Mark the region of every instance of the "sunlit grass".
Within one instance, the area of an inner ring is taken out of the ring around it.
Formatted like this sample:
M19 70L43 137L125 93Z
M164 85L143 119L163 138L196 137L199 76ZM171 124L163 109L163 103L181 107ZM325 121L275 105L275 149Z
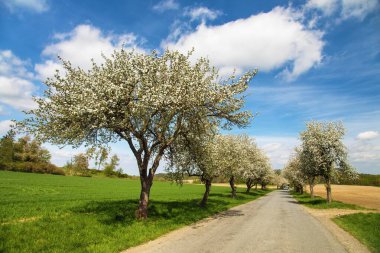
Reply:
M326 199L322 198L318 196L314 196L314 198L310 198L310 194L306 193L302 194L294 192L292 192L293 197L298 201L298 203L302 204L308 207L318 209L327 209L331 208L344 209L363 210L367 210L368 209L357 205L345 203L338 201L334 201L334 199L331 203L327 203Z
M333 219L336 223L344 229L349 232L353 235L364 244L368 246L369 249L373 252L380 253L380 213L357 213L348 215L340 216Z
M186 185L182 187L166 182L154 182L151 194L151 201L149 209L149 219L145 221L137 221L134 217L140 191L140 182L136 180L109 178L92 178L70 177L0 171L0 252L118 252L127 248L155 238L174 229L187 225L216 213L237 205L248 202L266 194L268 191L258 190L248 194L243 193L244 189L240 189L237 199L231 199L230 194L230 189L226 187L212 187L209 202L207 208L200 208L199 205L204 189L203 185Z

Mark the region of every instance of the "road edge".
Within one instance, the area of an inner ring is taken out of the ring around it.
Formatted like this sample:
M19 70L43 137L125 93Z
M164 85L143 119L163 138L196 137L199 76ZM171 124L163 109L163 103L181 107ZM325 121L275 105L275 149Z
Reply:
M314 209L301 205L304 210L317 220L336 238L349 253L372 253L368 248L352 235L337 225L332 219L333 218L346 213L343 212L348 210L342 209L342 214L338 213L332 216L330 215L326 215L322 210ZM359 213L365 210L350 210L350 213Z

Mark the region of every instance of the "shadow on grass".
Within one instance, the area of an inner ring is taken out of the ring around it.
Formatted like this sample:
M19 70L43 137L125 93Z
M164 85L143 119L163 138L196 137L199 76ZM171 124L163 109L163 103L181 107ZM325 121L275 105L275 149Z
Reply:
M290 203L300 204L305 205L312 208L321 209L331 209L329 208L346 209L361 210L365 210L368 209L354 204L350 204L338 201L334 201L334 199L331 203L327 203L326 199L322 198L318 196L314 196L314 198L311 198L310 194L305 193L303 194L293 192L291 193L296 200L292 201L293 200L289 200Z
M231 210L221 213L218 212L224 211L231 207L231 203L238 201L245 203L258 197L266 194L269 190L261 190L248 193L239 192L236 199L232 199L230 193L211 193L206 207L200 207L200 199L187 200L181 201L166 201L150 200L148 211L149 221L160 221L164 220L168 222L180 224L188 224L217 213L220 213L212 217L215 218L223 218L243 215L239 211ZM138 199L134 200L120 200L116 201L112 200L104 201L93 201L79 207L72 209L72 212L87 215L94 215L98 221L104 224L113 225L118 223L123 224L130 224L136 222L135 216L135 212L138 206Z
M179 201L161 201L151 200L148 209L149 221L164 220L180 224L185 224L190 223L213 214L222 208L227 210L229 202L221 200L210 199L207 206L203 208L199 206L200 200L196 199L197 200ZM136 222L135 216L135 212L138 206L138 200L122 200L120 201L93 201L83 206L72 209L73 212L91 215L95 215L99 221L104 224L111 225L118 223L129 224ZM234 215L232 212L230 215Z

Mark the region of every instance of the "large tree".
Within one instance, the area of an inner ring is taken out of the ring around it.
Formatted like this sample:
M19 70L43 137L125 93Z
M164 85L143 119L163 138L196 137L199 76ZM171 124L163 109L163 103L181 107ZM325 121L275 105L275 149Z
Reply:
M251 113L242 110L245 101L242 94L247 88L249 82L256 72L248 72L237 79L233 77L221 82L216 70L211 67L207 59L202 58L192 63L189 59L191 54L185 55L175 51L165 51L161 56L155 52L149 55L117 49L101 66L95 63L89 71L74 67L67 61L62 61L65 73L56 72L55 77L46 81L47 88L44 97L36 98L38 108L28 112L29 117L17 125L35 135L39 140L61 145L70 145L76 147L82 145L100 145L115 141L123 140L127 142L136 159L141 181L141 190L139 206L136 212L137 218L146 218L148 213L149 196L154 176L162 158L175 140L190 128L201 129L209 125L235 126L242 127L248 124Z
M356 173L354 169L348 164L347 155L347 150L342 140L345 132L345 130L342 123L338 122L321 122L314 121L307 123L306 130L300 133L300 138L302 142L302 153L306 154L311 165L317 168L317 174L323 178L325 182L327 197L327 202L331 203L332 199L331 192L331 182L338 174L347 176L348 177L355 177Z

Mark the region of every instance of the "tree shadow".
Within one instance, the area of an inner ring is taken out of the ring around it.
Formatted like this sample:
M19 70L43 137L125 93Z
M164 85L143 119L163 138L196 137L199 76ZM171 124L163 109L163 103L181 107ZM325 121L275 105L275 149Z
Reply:
M252 196L262 196L266 194L267 192L268 194L268 190L263 190L260 189L256 190L252 190L249 192L243 191L245 192L238 192L241 194Z
M200 199L193 199L195 200L177 201L161 201L151 200L149 204L148 213L148 221L163 221L178 224L189 224L213 214L222 206L228 207L229 202L221 200L209 199L206 207L200 207ZM81 213L85 215L94 215L99 222L107 225L124 224L130 224L138 222L135 217L135 212L138 206L138 200L124 200L114 201L108 200L110 201L92 201L82 206L70 210L76 213ZM229 216L238 215L237 213L229 212L231 213L225 215L225 217Z

